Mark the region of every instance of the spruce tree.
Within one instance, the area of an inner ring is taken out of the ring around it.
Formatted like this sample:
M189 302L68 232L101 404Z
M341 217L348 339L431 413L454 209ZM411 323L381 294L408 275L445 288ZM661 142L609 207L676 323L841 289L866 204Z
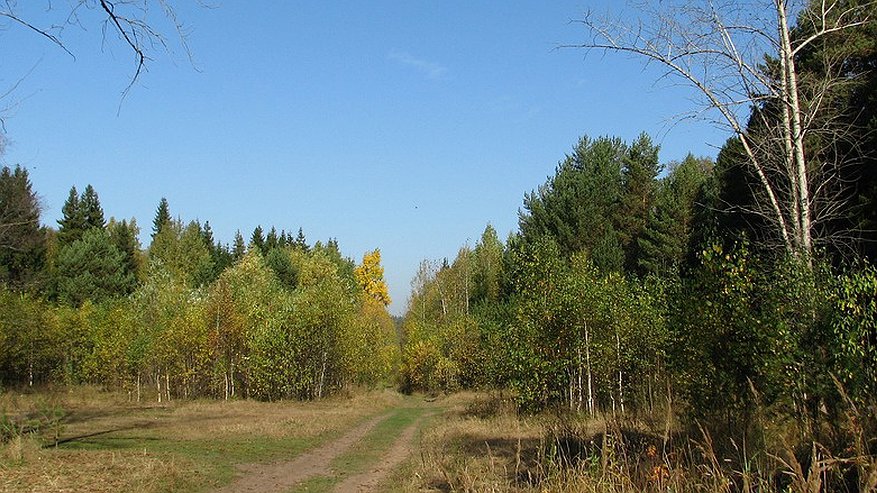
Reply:
M246 245L243 237L240 231L241 230L237 230L234 237L234 241L233 248L231 254L233 261L236 262L242 258L246 253Z
M661 274L678 272L689 254L697 197L712 171L712 161L703 158L699 159L689 155L683 162L671 166L670 172L659 184L654 207L642 233L637 240L639 249L638 265L641 272Z
M279 241L277 233L275 227L272 227L268 234L266 238L265 245L265 251L271 251L279 246Z
M152 239L154 240L164 227L168 223L171 221L168 202L166 198L162 197L158 206L155 217L153 221L153 230Z
M85 229L97 228L101 229L105 228L106 223L103 210L100 204L99 198L94 188L89 183L83 193L79 203L79 208L81 212Z
M282 249L289 245L288 241L287 240L287 233L283 230L282 229L278 236L278 247Z
M68 245L79 239L82 235L86 228L84 213L81 206L79 195L75 186L72 186L67 199L62 208L62 219L57 221L59 226L58 235L58 240L61 245Z
M213 255L218 245L215 244L213 233L209 221L206 221L201 229L201 235L206 246L210 251Z
M13 170L5 166L0 173L0 283L4 282L14 288L26 288L36 282L45 260L46 242L46 232L39 224L40 209L38 199L33 191L26 168L17 167Z
M308 252L310 248L309 248L302 228L300 227L296 238L293 243L294 243L295 247L304 252Z
M137 236L139 232L135 219L132 218L130 223L125 220L118 222L112 218L106 227L113 245L125 256L125 274L137 275L139 268L140 245Z
M256 247L261 253L265 254L265 240L262 227L259 224L254 230L251 237L250 245Z

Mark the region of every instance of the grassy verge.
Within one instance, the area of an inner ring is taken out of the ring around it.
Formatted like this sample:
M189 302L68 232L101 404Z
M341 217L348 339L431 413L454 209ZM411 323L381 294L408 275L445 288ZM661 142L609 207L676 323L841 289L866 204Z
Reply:
M20 434L0 445L0 492L35 491L204 491L231 481L236 464L271 461L288 458L334 437L366 418L399 404L403 398L391 392L377 392L310 403L291 402L263 403L248 401L187 401L160 405L128 402L124 395L108 394L86 388L28 396L5 394L0 397L0 410L6 416L33 415L32 408L48 407L36 401L51 402L50 409L63 408L63 417L58 425Z

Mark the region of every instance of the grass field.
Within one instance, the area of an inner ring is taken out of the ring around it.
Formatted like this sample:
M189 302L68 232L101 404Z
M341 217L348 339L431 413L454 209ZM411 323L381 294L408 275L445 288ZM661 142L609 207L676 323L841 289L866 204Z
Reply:
M626 416L625 421L552 415L520 416L508 398L489 393L460 393L435 399L402 395L392 391L364 391L314 402L186 401L160 404L131 402L123 395L79 387L31 394L3 393L0 398L5 440L0 446L0 492L113 491L251 491L342 492L347 491L432 492L543 492L749 491L815 493L835 485L849 484L843 491L877 491L877 460L866 452L840 459L814 446L812 460L798 460L791 449L731 459L708 436L677 436L674 423L647 423ZM306 463L309 474L299 477L288 472ZM265 470L287 476L283 479L265 478ZM865 447L874 438L863 437Z
M208 491L231 480L237 464L268 462L290 457L332 438L365 418L403 405L405 398L393 392L371 392L307 403L295 402L264 403L249 401L192 401L161 404L129 402L124 395L103 393L93 389L79 387L70 391L51 391L25 395L6 393L0 399L0 411L9 416L27 416L32 423L42 420L45 424L38 431L17 436L3 445L0 461L0 492L113 491ZM60 417L56 423L51 422L52 415Z

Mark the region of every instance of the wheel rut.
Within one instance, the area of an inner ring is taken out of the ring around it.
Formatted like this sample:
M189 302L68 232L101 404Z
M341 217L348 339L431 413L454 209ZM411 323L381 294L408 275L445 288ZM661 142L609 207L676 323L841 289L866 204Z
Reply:
M413 423L407 426L389 449L383 455L378 462L374 463L365 471L349 476L335 486L334 493L347 493L370 492L376 491L377 486L388 477L390 473L411 456L415 448L414 438L424 419L422 416Z
M219 493L287 491L295 486L316 476L332 474L330 465L332 460L344 453L365 436L379 423L389 416L385 412L360 424L339 438L305 452L292 460L266 464L250 464L239 466L240 476L230 484L216 491Z

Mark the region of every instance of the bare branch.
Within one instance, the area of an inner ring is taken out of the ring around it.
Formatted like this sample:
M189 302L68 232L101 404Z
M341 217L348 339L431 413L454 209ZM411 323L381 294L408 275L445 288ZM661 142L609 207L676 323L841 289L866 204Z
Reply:
M867 2L860 6L850 6L839 0L826 0L808 11L803 2L789 2L785 0L759 0L740 2L672 0L658 3L643 2L635 21L597 17L589 11L580 22L590 32L591 42L565 46L594 51L627 54L662 66L667 70L661 77L678 76L701 96L702 108L685 114L704 116L713 111L742 144L749 170L761 185L752 195L762 202L749 213L763 218L774 225L776 238L781 238L788 252L810 258L814 235L819 233L819 224L826 218L835 217L844 210L844 192L848 187L836 180L837 170L815 166L807 160L819 150L806 148L812 141L841 142L845 134L840 119L829 110L838 88L848 80L840 70L843 61L827 60L823 76L814 81L800 79L795 63L797 55L809 45L826 36L872 22L867 14L876 2ZM802 22L810 22L809 34L793 34L789 22L790 12L801 12Z
M0 11L0 17L5 17L23 26L48 39L59 47L73 58L76 58L74 54L68 50L66 46L57 37L46 30L37 27L21 18L9 11Z

